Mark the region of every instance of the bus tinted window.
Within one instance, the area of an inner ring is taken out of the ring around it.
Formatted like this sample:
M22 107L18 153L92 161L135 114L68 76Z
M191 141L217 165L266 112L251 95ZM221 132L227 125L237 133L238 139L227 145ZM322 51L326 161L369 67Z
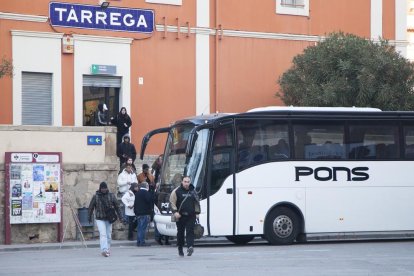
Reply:
M405 158L412 159L414 159L414 126L406 126L404 128L404 132L405 148L404 150L405 154Z
M290 157L290 148L288 134L288 128L287 123L274 120L267 120L241 120L237 121L237 133L238 155L238 164L237 166L239 170L265 162L277 160L286 159Z
M232 129L233 128L229 127L214 130L213 145L211 155L211 171L210 186L209 195L216 193L221 187L225 179L232 173L231 169L233 160L233 140Z
M295 157L298 159L305 159L309 160L316 159L345 159L345 148L343 143L344 139L344 127L343 123L321 124L298 124L293 125L295 145Z
M348 155L349 159L391 159L399 157L398 150L398 127L396 123L392 124L380 124L382 125L358 123L357 125L351 124L349 127L349 153Z

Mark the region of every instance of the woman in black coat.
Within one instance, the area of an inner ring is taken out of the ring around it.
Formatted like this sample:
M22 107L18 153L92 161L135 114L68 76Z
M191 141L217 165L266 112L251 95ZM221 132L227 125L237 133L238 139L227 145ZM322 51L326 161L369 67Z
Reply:
M118 145L122 142L122 138L125 134L129 133L129 129L132 124L132 121L130 117L127 113L126 107L122 107L119 112L115 118L112 118L111 123L117 127L117 145Z

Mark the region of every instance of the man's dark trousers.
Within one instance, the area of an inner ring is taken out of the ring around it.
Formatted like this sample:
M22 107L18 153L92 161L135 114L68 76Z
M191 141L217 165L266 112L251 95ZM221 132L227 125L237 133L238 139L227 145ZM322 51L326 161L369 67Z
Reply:
M176 222L177 228L177 243L178 247L183 247L184 245L184 232L185 234L187 247L193 247L194 243L194 227L196 219L196 215L187 215L189 216L182 215L178 221Z

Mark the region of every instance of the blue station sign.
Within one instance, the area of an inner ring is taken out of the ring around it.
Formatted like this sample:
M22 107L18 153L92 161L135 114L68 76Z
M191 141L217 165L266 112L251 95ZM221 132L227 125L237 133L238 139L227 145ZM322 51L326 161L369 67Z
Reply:
M102 145L102 136L96 136L88 135L87 138L87 145Z
M99 6L77 4L57 2L51 2L49 6L49 17L52 26L69 27L74 28L93 29L142 33L152 33L154 30L154 11L145 9L134 9L114 7L110 7L103 9Z

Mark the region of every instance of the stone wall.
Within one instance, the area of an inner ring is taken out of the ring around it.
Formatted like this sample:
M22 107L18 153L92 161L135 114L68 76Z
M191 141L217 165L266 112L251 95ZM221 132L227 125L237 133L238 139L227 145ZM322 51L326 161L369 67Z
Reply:
M24 128L18 129L14 127L7 130L0 126L0 136L7 139L7 151L44 151L55 151L62 152L62 183L61 192L63 208L62 226L65 240L72 240L76 238L76 226L71 207L77 216L78 208L88 207L91 199L102 181L107 182L111 192L116 193L116 185L119 168L119 162L115 154L114 145L116 130L110 127L100 128L92 128L94 135L101 135L106 138L101 148L94 148L100 153L85 159L84 153L77 155L76 151L91 151L86 145L86 135L90 134L86 128L72 128L62 131L63 128ZM11 244L22 243L56 242L58 240L57 233L58 224L49 224L11 224ZM5 243L5 170L5 165L0 162L0 243ZM39 137L44 137L31 146L26 144L24 149L18 145L14 146L16 131L22 136L30 137L33 131ZM113 239L127 239L127 226L118 222L113 225ZM157 156L148 156L143 160L136 159L135 164L140 173L143 162L151 165ZM44 150L50 148L47 137L56 137L63 140L60 147L55 143L52 150ZM70 142L61 133L71 132L69 139L76 138ZM93 238L91 234L86 234L85 239ZM135 146L139 153L139 145ZM68 154L69 158L65 158Z
M111 192L116 193L116 186L119 167L118 163L110 164L63 164L63 181L62 190L63 216L62 220L65 240L74 240L76 237L76 225L72 213L71 206L77 215L78 208L86 207L87 208L92 197L95 193L99 186L99 183L103 181L107 182ZM12 244L20 243L57 242L57 224L16 224L11 226L11 236ZM5 236L4 220L5 216L4 212L5 208L4 203L5 176L4 165L0 163L0 243L4 244ZM113 225L113 239L127 239L127 226L118 222ZM155 160L156 156L149 156L142 161L137 159L136 165L138 169L145 163L151 164ZM86 239L92 238L92 234L85 234ZM97 230L95 226L96 234Z

